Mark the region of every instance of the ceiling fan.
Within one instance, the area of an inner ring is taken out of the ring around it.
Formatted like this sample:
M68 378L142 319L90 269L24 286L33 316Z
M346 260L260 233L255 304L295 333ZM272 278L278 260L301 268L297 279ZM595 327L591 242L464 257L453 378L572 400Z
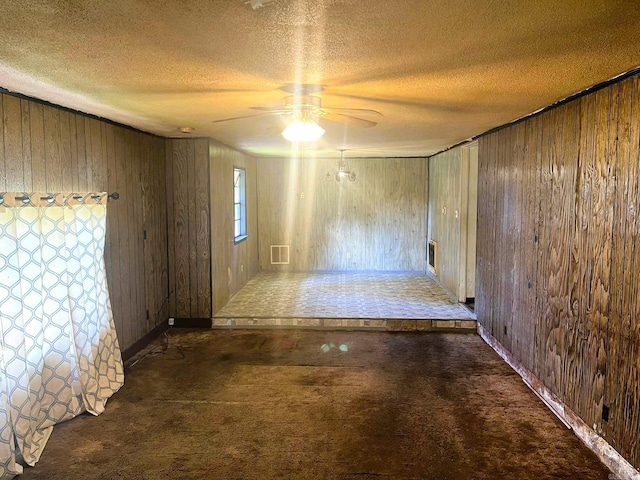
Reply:
M250 107L254 110L265 112L264 113L227 118L213 121L212 123L219 123L247 118L269 116L288 116L294 119L302 119L307 118L324 120L352 125L358 127L367 128L374 127L378 123L355 115L370 115L383 116L377 110L328 107L323 107L322 102L320 97L308 94L294 94L285 96L281 107Z

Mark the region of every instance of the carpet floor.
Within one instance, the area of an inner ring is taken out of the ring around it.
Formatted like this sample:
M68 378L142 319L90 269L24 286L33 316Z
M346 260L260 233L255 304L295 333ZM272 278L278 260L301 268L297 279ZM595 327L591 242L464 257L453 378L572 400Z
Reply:
M171 330L166 354L143 357L126 370L126 385L109 401L106 411L97 418L86 414L56 427L40 461L34 468L26 468L21 480L130 479L448 479L609 479L610 473L589 450L549 411L512 370L476 334L359 332L298 330ZM162 337L150 348L160 348Z

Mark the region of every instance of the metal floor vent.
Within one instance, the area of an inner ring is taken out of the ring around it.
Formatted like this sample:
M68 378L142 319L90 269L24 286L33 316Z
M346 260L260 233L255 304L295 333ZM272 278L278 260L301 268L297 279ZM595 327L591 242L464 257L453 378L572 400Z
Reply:
M271 264L289 264L289 245L271 245Z

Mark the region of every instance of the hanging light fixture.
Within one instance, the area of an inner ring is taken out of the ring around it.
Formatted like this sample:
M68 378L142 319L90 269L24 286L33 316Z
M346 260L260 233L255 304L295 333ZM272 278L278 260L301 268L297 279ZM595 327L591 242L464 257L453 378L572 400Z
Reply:
M318 140L326 131L312 119L308 111L303 110L298 117L283 130L281 134L286 139L291 142L313 142Z
M329 181L333 179L337 182L339 182L344 179L353 182L356 180L356 174L350 167L348 162L344 158L344 150L340 150L341 154L340 160L337 163L337 169L333 171L327 173L326 177Z

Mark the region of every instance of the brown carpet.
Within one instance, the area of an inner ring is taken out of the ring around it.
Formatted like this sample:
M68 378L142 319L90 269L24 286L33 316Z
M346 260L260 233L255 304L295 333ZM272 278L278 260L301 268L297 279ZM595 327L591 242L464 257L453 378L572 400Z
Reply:
M380 479L607 479L610 473L571 431L567 430L513 372L478 336L458 334L303 331L171 330L171 346L166 352L177 353L179 344L187 358L179 359L165 355L147 356L127 371L125 387L109 401L106 412L98 417L85 415L56 427L37 467L27 469L21 479Z

